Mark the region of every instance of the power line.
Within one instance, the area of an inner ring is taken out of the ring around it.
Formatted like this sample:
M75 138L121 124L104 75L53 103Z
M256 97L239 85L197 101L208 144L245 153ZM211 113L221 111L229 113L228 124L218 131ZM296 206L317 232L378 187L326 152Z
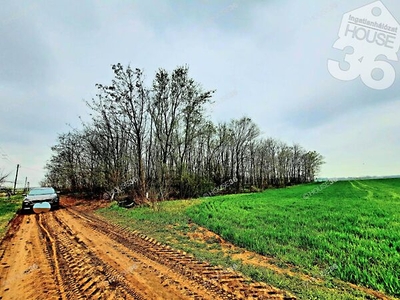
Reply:
M20 168L31 170L39 172L43 172L44 170L43 169L41 170L34 168L26 167L21 165Z
M5 160L6 160L11 163L17 163L14 159L10 159L10 156L6 153L2 147L0 147L0 154L2 159ZM22 168L38 172L42 172L44 171L43 169L41 170L35 168L27 167L20 165L20 168Z
M10 155L7 154L1 146L0 149L0 153L2 157L2 159L6 160L12 163L16 163L16 161L12 159L10 159Z

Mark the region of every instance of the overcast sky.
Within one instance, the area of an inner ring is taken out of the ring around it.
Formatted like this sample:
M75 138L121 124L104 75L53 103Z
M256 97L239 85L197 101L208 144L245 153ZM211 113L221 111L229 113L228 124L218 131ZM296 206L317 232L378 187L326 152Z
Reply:
M290 144L298 143L308 150L316 150L326 158L319 177L331 177L400 174L400 63L391 61L397 76L391 87L380 90L372 88L363 83L360 77L350 81L339 80L328 72L328 59L341 60L346 53L333 48L345 13L374 2L362 0L345 1L315 0L216 1L212 0L140 1L14 1L4 0L0 12L0 171L11 172L8 180L13 180L17 163L21 165L18 186L23 187L26 176L32 187L45 177L43 167L51 155L50 147L56 143L57 135L80 125L79 115L84 118L89 113L82 99L89 100L96 95L95 83L109 84L112 78L111 64L120 63L143 69L150 83L159 67L172 71L176 66L188 64L191 76L206 89L216 89L214 103L210 108L210 116L216 122L247 116L258 124L265 137L274 137ZM400 21L400 2L396 0L383 0L384 5L396 19ZM390 23L386 15L382 15L380 20Z

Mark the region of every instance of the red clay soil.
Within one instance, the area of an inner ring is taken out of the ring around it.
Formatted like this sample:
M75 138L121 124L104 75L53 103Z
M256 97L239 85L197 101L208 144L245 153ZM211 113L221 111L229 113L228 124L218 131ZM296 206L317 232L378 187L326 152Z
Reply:
M185 253L175 250L137 232L130 232L120 227L112 225L91 213L92 209L107 205L106 202L77 201L70 198L61 198L62 207L58 210L40 214L18 215L11 223L6 235L0 244L0 299L183 299L296 299L285 292L263 283L250 282L238 273L229 271L198 261Z

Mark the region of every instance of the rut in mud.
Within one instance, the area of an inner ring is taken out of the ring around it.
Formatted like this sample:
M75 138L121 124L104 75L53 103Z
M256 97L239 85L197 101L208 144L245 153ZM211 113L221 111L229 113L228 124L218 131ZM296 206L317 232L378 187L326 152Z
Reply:
M56 211L38 215L19 215L14 219L8 232L0 246L0 299L296 299L287 293L262 283L250 282L238 273L227 271L221 268L212 266L205 262L201 262L182 252L175 250L137 232L132 232L108 223L91 213L68 206Z

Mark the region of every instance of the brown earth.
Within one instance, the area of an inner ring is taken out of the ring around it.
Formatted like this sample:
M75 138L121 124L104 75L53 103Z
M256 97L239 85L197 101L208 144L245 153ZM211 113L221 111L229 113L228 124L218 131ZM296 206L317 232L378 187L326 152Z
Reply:
M8 232L0 244L0 299L215 299L296 299L287 293L265 284L253 282L234 271L229 271L196 260L185 253L175 250L137 232L130 232L120 227L111 224L91 213L92 209L104 204L97 202L95 206L88 206L69 198L61 201L62 206L59 210L41 214L19 215L11 222Z

